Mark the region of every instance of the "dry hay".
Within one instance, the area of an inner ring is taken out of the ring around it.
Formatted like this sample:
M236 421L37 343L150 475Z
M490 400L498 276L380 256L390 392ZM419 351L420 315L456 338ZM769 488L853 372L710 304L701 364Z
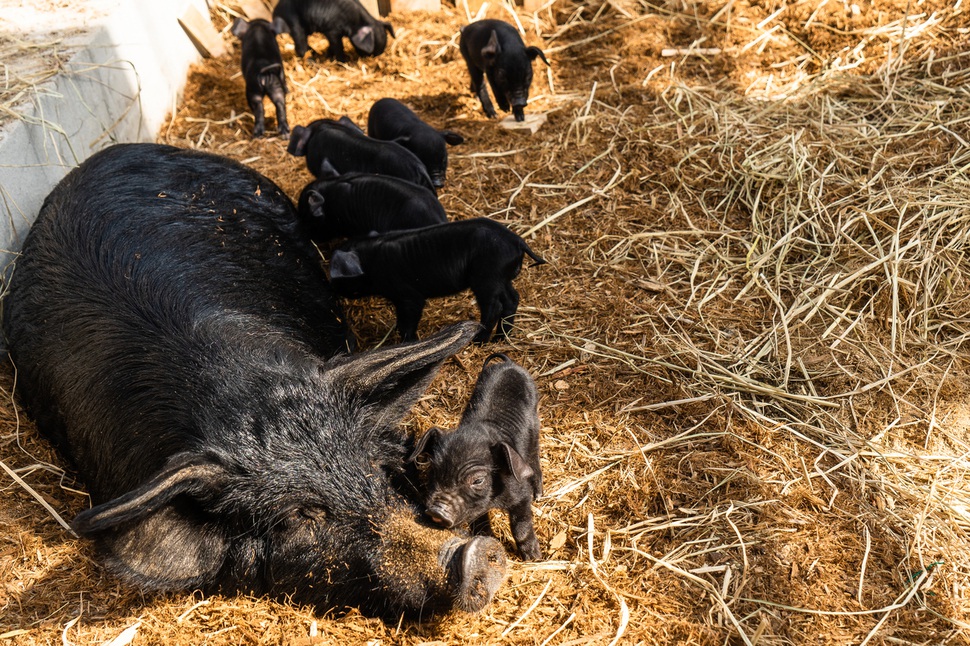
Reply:
M87 545L70 537L22 486L8 482L0 513L1 631L14 643L99 643L137 625L135 643L439 643L916 644L967 643L970 626L970 384L966 377L970 314L970 144L970 39L961 2L667 2L616 0L579 4L561 0L519 20L553 62L550 74L539 63L529 110L549 112L549 122L534 136L505 132L482 116L455 45L464 10L391 16L398 35L384 56L341 65L321 59L297 64L285 50L291 124L345 114L362 124L374 99L396 95L438 125L462 131L468 142L453 152L448 186L440 197L452 218L490 215L523 234L551 264L522 271L519 327L511 342L467 350L446 366L407 424L413 430L456 423L483 356L503 350L534 372L542 392L544 496L536 505L538 534L549 561L511 564L510 579L480 616L452 615L421 624L389 625L357 614L315 616L310 609L259 599L181 594L145 599L101 573ZM194 67L185 98L159 140L226 154L265 172L295 198L310 176L279 139L252 141L237 53ZM51 464L61 463L8 404L1 459L68 519L87 502ZM350 305L349 315L364 347L380 343L394 326L391 309L378 301ZM470 297L434 301L421 324L424 335L449 321L478 315ZM212 15L224 32L235 12L219 4ZM495 4L486 14L509 20L509 9Z

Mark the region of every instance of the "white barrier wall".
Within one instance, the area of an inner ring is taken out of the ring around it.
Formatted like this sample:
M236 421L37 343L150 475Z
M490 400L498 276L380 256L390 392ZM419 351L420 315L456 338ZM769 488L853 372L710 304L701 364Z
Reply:
M0 266L6 274L48 192L66 173L96 151L120 142L154 141L162 123L171 112L184 85L189 65L200 57L177 20L191 4L205 16L209 16L204 0L87 0L78 3L78 13L60 3L62 15L32 15L16 9L24 4L0 0L0 29L23 39L27 33L31 43L46 43L70 54L58 73L44 83L29 90L25 100L14 107L18 116L0 126ZM83 22L73 33L63 34L63 24L72 20Z

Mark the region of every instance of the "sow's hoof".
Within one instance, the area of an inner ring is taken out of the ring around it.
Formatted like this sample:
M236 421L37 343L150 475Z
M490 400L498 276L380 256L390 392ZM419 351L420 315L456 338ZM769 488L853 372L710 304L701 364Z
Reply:
M441 552L445 566L449 573L449 579L455 587L455 606L467 612L478 612L487 606L504 580L506 573L506 557L502 545L494 538L478 536L463 542L459 537L445 544Z

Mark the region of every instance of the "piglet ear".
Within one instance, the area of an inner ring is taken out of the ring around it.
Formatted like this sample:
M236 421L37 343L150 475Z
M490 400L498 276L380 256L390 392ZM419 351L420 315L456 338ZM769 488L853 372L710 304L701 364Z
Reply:
M74 529L81 535L93 538L110 570L143 586L155 589L172 589L198 586L211 581L223 562L227 546L226 538L216 523L206 522L197 501L219 495L226 483L226 474L221 467L198 456L181 454L172 458L167 466L141 486L112 500L80 513L73 522Z
M231 29L232 34L238 38L241 38L248 32L250 24L243 18L239 17L234 22Z
M332 164L329 159L325 157L321 162L317 177L320 179L329 179L339 177L340 173Z
M497 31L492 30L488 43L482 48L481 55L488 61L493 61L501 52L501 47L498 40Z
M308 193L307 198L311 216L317 218L324 218L324 213L323 208L324 202L324 198L321 193L315 190L310 190Z
M307 143L312 133L311 129L297 125L291 132L287 150L289 154L296 156L305 156Z
M345 115L340 117L337 121L341 124L347 127L352 129L356 132L363 134L365 134L363 130L352 120L347 116Z
M391 37L396 38L393 28L393 26L388 22L382 22L383 27L386 31Z
M515 449L505 442L501 442L499 445L505 458L507 470L512 474L516 481L521 482L531 477L534 473L533 469L526 463Z
M289 29L288 25L282 17L278 16L274 18L272 23L272 27L277 34L284 34L289 33Z
M435 427L431 427L419 438L412 452L405 461L419 463L419 457L424 454L433 452L433 448L441 432L439 428Z
M350 36L350 40L356 49L368 55L374 52L375 46L375 36L373 27L366 25L363 26Z
M526 50L527 55L531 61L534 61L537 57L541 58L546 65L551 66L541 50L537 47L533 46L528 46Z
M454 131L448 130L441 130L440 133L443 137L446 143L450 145L458 145L464 143L464 138L461 134Z
M330 279L353 278L363 276L365 273L360 262L359 257L355 251L351 251L335 250L332 256L330 264Z

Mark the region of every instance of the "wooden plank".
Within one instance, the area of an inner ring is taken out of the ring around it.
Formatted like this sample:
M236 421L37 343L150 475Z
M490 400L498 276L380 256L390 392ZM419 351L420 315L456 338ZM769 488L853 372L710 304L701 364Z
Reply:
M261 0L238 0L239 7L248 20L263 19L268 21L272 21L272 10Z
M180 25L203 57L219 57L226 53L226 46L220 35L211 24L193 5L189 5L187 9L178 20Z
M436 12L441 10L441 0L391 0L390 4L392 12L407 11L431 11Z

